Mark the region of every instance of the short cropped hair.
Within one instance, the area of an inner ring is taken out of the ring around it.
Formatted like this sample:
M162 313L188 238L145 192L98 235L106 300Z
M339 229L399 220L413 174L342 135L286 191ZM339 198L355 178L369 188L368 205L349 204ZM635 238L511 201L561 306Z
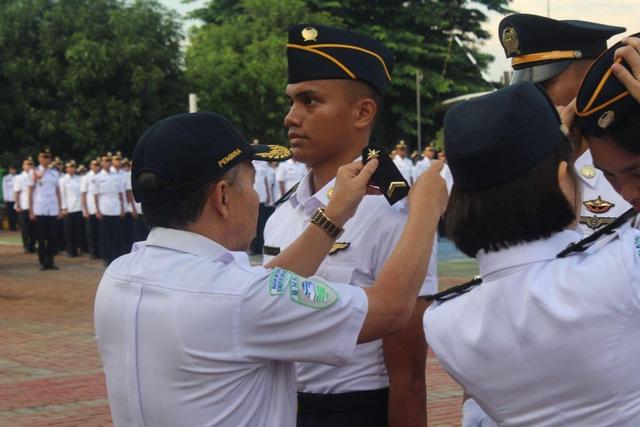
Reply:
M346 84L348 88L346 92L348 98L352 103L363 98L369 98L373 100L377 108L376 116L374 117L373 126L376 122L381 113L383 106L383 97L377 90L367 83L359 80L342 80Z
M454 183L445 217L447 235L463 253L474 258L480 249L486 252L498 251L519 244L547 238L569 226L576 218L575 208L564 195L558 183L558 167L563 160L569 164L568 172L577 184L571 161L572 147L569 141L565 140L539 164L524 174L504 184L484 190L476 191L464 191L457 188Z
M197 221L200 217L204 208L208 196L211 190L219 181L226 180L232 187L237 179L237 173L239 168L236 166L221 177L195 190L186 193L176 198L165 201L153 203L142 203L142 211L145 224L150 229L154 227L161 227L179 229L185 229L188 225ZM142 192L153 191L168 187L168 181L153 172L143 172L135 179L134 186Z

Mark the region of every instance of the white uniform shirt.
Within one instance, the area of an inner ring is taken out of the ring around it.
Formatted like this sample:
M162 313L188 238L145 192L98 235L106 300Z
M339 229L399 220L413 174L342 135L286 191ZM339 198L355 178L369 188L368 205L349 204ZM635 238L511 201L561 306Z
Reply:
M96 215L96 208L94 196L95 194L95 178L97 175L94 171L90 170L81 178L80 189L81 193L86 193L86 198L87 210L89 215Z
M412 161L408 158L403 158L397 154L393 160L400 172L407 182L411 183L413 165Z
M266 179L267 169L271 169L267 162L253 160L252 163L255 169L255 173L254 188L258 195L260 203L266 203L268 198L268 194L265 182Z
M270 179L273 197L273 202L271 203L274 203L280 199L283 195L280 190L280 187L278 182L276 178L278 171L280 167L280 164L274 168L273 166L271 169L273 173L270 173L268 176L269 181Z
M579 229L585 237L591 234L609 223L629 209L632 206L624 200L613 188L606 179L601 171L594 168L590 150L588 150L578 158L574 164L575 171L581 186L582 198Z
M33 214L37 216L58 216L60 207L59 206L56 190L58 187L60 176L59 172L55 168L46 169L39 165L35 172L42 175L42 177L36 181L35 178L31 183L33 190Z
M284 182L285 192L292 188L293 186L301 181L307 173L307 169L304 163L296 162L292 159L280 163L276 171L276 182Z
M429 158L425 157L420 160L416 162L416 163L412 168L412 182L415 182L418 178L423 173L429 168L431 164L431 160Z
M359 287L371 287L399 239L407 218L406 203L400 202L391 207L382 196L365 196L353 217L344 226L344 233L337 239L335 252L327 256L317 271L318 275L332 281L352 284ZM348 365L338 368L317 364L297 363L298 390L306 392L319 393L339 393L352 391L380 389L388 386L388 377L384 361L382 339L358 345L352 359ZM300 235L308 224L310 217L318 207L326 206L328 202L327 193L335 184L334 179L315 194L311 194L311 173L309 173L288 200L278 207L268 220L264 232L265 246L283 250ZM437 243L434 243L433 253L429 266L428 274L421 291L422 295L435 293L437 288ZM264 262L268 262L273 257L265 255Z
M78 212L82 211L80 196L80 188L81 178L77 175L73 175L65 174L60 180L60 188L62 209L67 209L69 213Z
M345 284L323 284L322 288L334 292L323 308L313 308L307 305L319 284L279 269L271 270L251 266L245 252L232 252L201 235L172 229L154 228L146 242L135 244L133 252L117 259L108 267L98 289L95 304L95 322L96 336L105 373L111 412L115 426L258 426L295 427L296 407L294 360L303 360L332 364L343 364L351 357L368 308L367 295L361 290Z
M271 206L281 197L279 194L280 192L278 187L276 190L277 184L275 178L275 169L269 165L265 170L265 178L268 186L271 191L271 198L267 200L266 205Z
M119 198L124 191L124 182L119 174L111 173L101 170L96 176L94 180L95 186L95 194L98 195L99 208L102 215L113 216L120 216L122 206Z
M3 177L2 183L3 191L3 198L5 202L14 202L14 186L13 182L17 175L8 174Z
M444 302L431 304L424 317L425 335L430 346L447 372L469 392L492 419L504 426L628 426L640 426L640 376L637 371L640 346L640 232L626 225L622 229L598 242L585 252L557 259L555 255L582 236L576 231L563 231L547 239L520 245L496 252L478 254L479 267L484 283L467 293Z
M127 172L128 176L128 178L126 181L126 187L125 187L127 191L132 191L131 171ZM140 215L142 214L142 210L141 203L135 202L135 198L133 204L135 205L136 213Z
M33 181L32 172L24 171L14 179L14 195L19 191L19 200L16 201L16 203L21 209L25 210L29 210L29 187L33 185Z

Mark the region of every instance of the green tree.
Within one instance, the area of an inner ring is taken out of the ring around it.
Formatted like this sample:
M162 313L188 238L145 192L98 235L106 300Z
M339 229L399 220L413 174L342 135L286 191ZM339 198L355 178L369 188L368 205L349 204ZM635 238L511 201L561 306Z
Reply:
M206 24L192 30L186 56L186 76L190 90L198 95L200 109L215 111L229 117L249 139L256 138L265 143L285 143L286 139L282 124L284 115L288 107L288 102L284 94L287 78L285 47L287 40L287 29L301 20L340 25L340 20L325 13L310 13L303 0L244 0L236 1L226 0L211 2L207 8L196 11L192 16L204 20Z
M187 94L183 89L183 76L180 47L182 36L178 17L153 0L137 0L130 2L115 0L0 0L0 128L0 140L4 150L24 154L44 145L50 146L53 152L82 159L110 149L121 149L128 154L145 128L162 117L184 109Z

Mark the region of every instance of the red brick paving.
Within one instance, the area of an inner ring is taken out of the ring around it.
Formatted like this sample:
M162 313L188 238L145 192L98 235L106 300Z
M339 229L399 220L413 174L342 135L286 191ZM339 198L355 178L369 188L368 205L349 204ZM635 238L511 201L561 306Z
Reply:
M96 288L103 269L100 262L85 258L69 259L63 256L55 258L61 270L38 272L36 255L22 254L21 246L0 244L0 426L22 427L33 426L95 427L112 425L106 395L104 379L94 339L93 324L93 300ZM460 426L460 404L462 391L442 369L430 352L427 365L428 399L428 425L435 427ZM459 283L462 279L445 279L441 280L444 284ZM0 232L0 238L15 237L15 233Z

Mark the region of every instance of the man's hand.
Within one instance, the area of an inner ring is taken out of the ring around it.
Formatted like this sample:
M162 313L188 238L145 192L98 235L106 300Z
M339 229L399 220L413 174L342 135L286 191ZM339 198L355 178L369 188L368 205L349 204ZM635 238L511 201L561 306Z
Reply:
M35 221L36 219L36 217L34 213L30 210L29 213L29 218L31 221Z
M448 201L448 193L445 181L440 174L445 163L441 160L434 160L426 171L417 179L415 184L411 189L408 196L409 209L422 209L429 207L437 210L438 215L441 216L446 209Z
M88 219L90 216L87 210L83 210L83 217L86 219Z
M611 68L616 77L627 89L631 95L640 103L640 38L630 37L622 40L626 46L620 48L615 51L614 60L622 59L631 67L631 72L618 62L614 63Z
M13 208L15 209L14 210L18 213L19 213L23 210L18 206L17 206Z
M368 191L368 184L374 172L378 165L378 161L374 159L363 166L362 162L354 162L343 166L338 169L336 177L336 183L333 194L326 208L326 215L340 226L344 225L355 213L360 202L364 196Z
M96 217L98 220L102 220L103 218L103 216L100 211L97 211L96 213Z

